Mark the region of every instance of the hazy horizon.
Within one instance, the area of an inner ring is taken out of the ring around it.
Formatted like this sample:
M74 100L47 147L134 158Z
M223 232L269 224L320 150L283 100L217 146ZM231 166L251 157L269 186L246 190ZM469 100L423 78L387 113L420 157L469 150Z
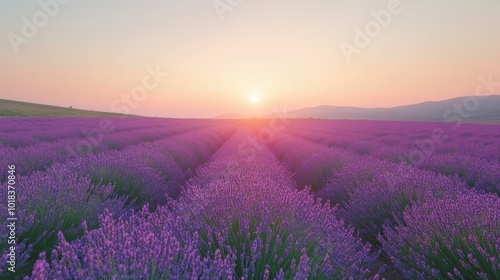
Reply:
M500 82L500 69L497 64L500 59L500 1L473 2L464 0L439 2L425 1L360 1L345 3L322 0L309 3L302 1L231 1L221 0L197 2L191 1L108 1L104 3L95 1L44 0L19 2L9 1L0 3L0 31L4 37L0 44L0 56L3 68L0 72L0 98L6 99L91 110L129 113L143 116L208 118L227 113L260 115L285 107L289 110L325 105L347 106L367 108L392 107L473 95L482 76ZM141 97L130 98L133 90Z

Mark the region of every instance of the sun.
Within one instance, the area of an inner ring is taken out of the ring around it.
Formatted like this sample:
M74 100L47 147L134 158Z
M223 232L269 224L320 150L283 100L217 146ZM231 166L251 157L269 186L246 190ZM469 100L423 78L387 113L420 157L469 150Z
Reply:
M253 104L259 103L261 94L262 93L258 90L254 90L250 91L248 96L250 97L249 101Z
M259 99L260 98L256 95L252 95L250 99L251 103L256 104L254 103L258 103Z

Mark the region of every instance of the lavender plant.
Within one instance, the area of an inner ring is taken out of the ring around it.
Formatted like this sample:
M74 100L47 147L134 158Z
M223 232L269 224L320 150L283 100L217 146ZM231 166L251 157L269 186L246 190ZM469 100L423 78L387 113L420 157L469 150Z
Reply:
M385 237L379 237L386 251L392 259L396 266L407 279L500 279L500 200L496 195L474 194L468 194L455 197L446 197L440 200L432 200L405 210L403 214L403 219L398 221L396 228L384 227Z
M309 193L309 189L297 192L293 187L291 174L287 172L267 149L256 149L253 159L243 158L237 153L238 144L252 134L245 130L239 130L214 156L212 160L198 171L198 177L190 181L190 185L185 194L171 203L169 208L180 218L185 228L190 232L197 232L202 240L201 247L203 253L212 256L213 252L220 251L224 254L236 253L235 276L247 279L278 278L283 277L300 279L317 278L342 279L352 277L356 279L366 277L377 254L370 254L370 247L361 243L353 234L353 229L343 227L343 222L335 218L335 209L316 201ZM236 161L235 170L228 172L224 170L231 161Z
M390 227L395 226L395 220L402 218L404 209L410 207L445 197L454 197L460 194L466 194L471 193L458 178L450 178L443 175L437 175L433 172L420 170L405 165L401 165L392 170L377 174L371 182L360 186L351 191L349 201L339 210L339 216L356 228L364 239L375 245L381 245L377 240L377 236L382 232L382 226Z
M92 231L85 230L84 236L80 239L69 243L61 231L58 235L58 244L51 255L50 260L42 253L34 268L30 279L178 279L231 279L233 271L234 256L230 254L224 259L220 252L214 252L214 258L202 257L198 248L199 239L196 233L191 236L184 236L182 242L175 237L176 223L175 218L171 215L159 215L148 212L147 206L137 213L133 213L128 217L115 220L107 210L100 216L100 228Z
M79 224L86 220L91 228L97 227L97 217L106 209L115 213L120 213L125 206L125 200L113 196L113 187L109 185L96 186L91 183L89 179L79 176L63 165L57 165L44 172L37 172L28 177L20 177L17 187L20 191L17 200L17 205L23 206L16 210L16 216L18 220L16 231L16 242L18 246L18 252L17 275L22 275L30 269L40 252L50 249L55 245L58 231L63 232L71 241L84 233ZM0 217L5 221L8 213L7 205L2 203L0 207ZM6 258L7 246L6 242L1 242L0 247L2 257ZM2 227L0 231L0 237L7 241L7 227ZM0 275L7 276L10 272L3 270L6 262L2 262Z

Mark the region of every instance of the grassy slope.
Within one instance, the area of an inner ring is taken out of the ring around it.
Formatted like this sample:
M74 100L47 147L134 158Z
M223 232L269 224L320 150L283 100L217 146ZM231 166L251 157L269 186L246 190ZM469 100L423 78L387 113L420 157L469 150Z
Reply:
M67 108L55 106L38 104L23 102L8 100L0 99L0 117L96 117L119 116L119 114L110 113Z

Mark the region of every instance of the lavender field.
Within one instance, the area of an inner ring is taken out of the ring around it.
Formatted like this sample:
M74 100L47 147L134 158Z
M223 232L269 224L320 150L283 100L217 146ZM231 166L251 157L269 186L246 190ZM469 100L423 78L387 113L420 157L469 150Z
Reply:
M243 120L196 120L141 118L20 118L0 119L0 178L4 203L0 203L0 218L5 221L0 230L2 260L0 264L0 279L205 279L500 279L500 125L375 121L263 119ZM9 241L13 233L15 242L14 258ZM8 226L12 217L16 217L14 230ZM15 273L9 270L14 259Z

